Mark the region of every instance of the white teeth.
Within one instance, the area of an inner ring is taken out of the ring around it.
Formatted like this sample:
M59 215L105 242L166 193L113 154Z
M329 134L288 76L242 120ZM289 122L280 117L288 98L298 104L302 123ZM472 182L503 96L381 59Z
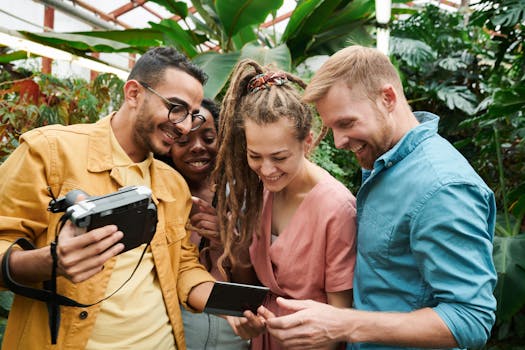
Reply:
M356 147L352 147L351 150L353 153L357 153L358 152L362 149L364 148L365 144L363 144L361 145Z
M173 140L175 140L176 136L165 130L163 130L165 135L169 138Z
M210 162L208 161L196 161L194 162L193 162L188 163L192 166L196 167L200 167L208 164Z
M280 176L270 177L264 177L269 181L275 181L279 179L279 177L280 179L282 175L278 175Z

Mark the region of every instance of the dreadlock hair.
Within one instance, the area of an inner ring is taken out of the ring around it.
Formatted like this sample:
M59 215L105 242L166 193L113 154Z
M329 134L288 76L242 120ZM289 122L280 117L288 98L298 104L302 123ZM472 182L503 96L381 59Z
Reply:
M304 90L306 84L300 79L288 73L271 71L269 67L263 67L253 60L246 59L239 62L234 69L228 89L222 101L218 140L219 146L215 168L212 174L212 183L216 184L217 210L219 221L220 237L224 247L224 251L217 264L221 272L225 276L224 266L239 264L234 248L247 249L251 243L253 234L259 226L263 194L263 185L254 171L249 167L247 159L247 148L244 127L245 120L249 119L259 125L275 123L282 118L288 118L295 127L294 136L300 141L304 141L311 131L313 115L311 107L302 101L298 91L287 81L295 84ZM327 128L323 127L313 146L315 147L326 134ZM262 79L256 88L252 88L256 79ZM272 80L277 75L278 79Z

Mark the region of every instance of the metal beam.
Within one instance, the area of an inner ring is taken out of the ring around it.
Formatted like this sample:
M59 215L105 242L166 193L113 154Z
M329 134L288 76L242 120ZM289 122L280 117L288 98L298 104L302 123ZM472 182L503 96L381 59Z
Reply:
M35 1L52 7L76 18L87 24L96 28L111 30L119 30L122 29L105 21L95 16L80 10L72 5L63 1L59 0L33 0Z

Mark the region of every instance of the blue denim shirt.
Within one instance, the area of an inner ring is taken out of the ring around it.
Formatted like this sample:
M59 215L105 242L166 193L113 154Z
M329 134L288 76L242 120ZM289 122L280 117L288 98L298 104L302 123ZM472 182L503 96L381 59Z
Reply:
M426 112L415 112L421 124L411 130L390 150L375 161L373 171L363 171L363 183L357 195L358 241L358 250L354 284L355 307L361 310L395 312L407 312L427 307L432 308L445 322L461 348L482 346L488 338L495 319L496 302L493 293L496 282L496 274L492 257L492 245L496 211L493 193L458 151L447 141L437 134L439 117ZM390 349L394 347L368 344L354 344L352 348Z

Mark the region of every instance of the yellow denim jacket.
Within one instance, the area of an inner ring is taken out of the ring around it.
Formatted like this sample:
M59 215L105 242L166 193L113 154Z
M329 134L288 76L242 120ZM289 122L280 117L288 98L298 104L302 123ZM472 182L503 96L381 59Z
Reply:
M30 131L22 136L20 145L0 167L0 254L4 252L13 241L23 236L39 247L47 246L54 239L56 227L61 214L54 214L46 210L50 199L47 188L51 188L55 196L62 196L73 189L81 189L92 196L113 192L122 186L118 169L113 169L110 138L110 117L106 117L94 124L82 124L70 126L52 125ZM190 192L182 176L164 163L154 160L151 166L151 186L158 213L157 229L151 245L155 265L168 315L174 331L176 345L179 350L185 349L183 326L179 304L185 305L191 288L202 282L215 280L198 262L198 250L189 240L185 227L191 206ZM24 349L66 349L77 350L85 347L101 304L87 308L61 307L61 321L57 345L51 345L47 309L45 303L19 296L15 296L3 341L3 349ZM105 263L105 269L85 282L75 284L62 277L57 279L59 293L85 304L93 303L103 298L114 264L114 258Z

